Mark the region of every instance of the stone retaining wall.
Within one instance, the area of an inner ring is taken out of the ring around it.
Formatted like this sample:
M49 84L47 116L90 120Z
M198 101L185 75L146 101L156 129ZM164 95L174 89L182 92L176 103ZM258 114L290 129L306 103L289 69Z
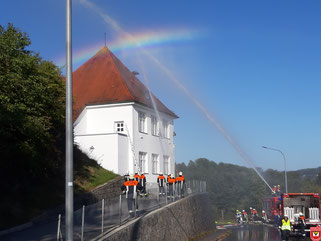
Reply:
M209 198L207 193L203 193L199 194L194 194L176 202L154 211L121 227L107 235L97 240L112 241L120 241L118 240L127 241L135 240L146 241L169 240L174 241L189 240L196 237L202 233L211 231L215 229L215 224L211 209Z

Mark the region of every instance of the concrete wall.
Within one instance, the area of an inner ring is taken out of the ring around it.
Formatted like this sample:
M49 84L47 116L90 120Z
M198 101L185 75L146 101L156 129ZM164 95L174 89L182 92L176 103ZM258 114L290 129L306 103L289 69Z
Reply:
M154 211L136 220L130 222L109 234L97 240L112 241L119 241L117 240L128 241L135 240L146 241L169 240L174 241L189 240L196 237L202 233L211 231L215 229L215 223L211 211L209 198L207 193L202 193L189 196L181 200L157 210Z

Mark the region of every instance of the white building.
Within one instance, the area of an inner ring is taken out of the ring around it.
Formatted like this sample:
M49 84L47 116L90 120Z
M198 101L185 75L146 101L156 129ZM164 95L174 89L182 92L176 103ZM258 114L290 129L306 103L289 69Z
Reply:
M97 160L104 168L122 175L128 172L133 173L137 171L145 173L148 182L155 182L158 173L175 173L175 157L174 152L175 146L173 142L174 132L174 119L179 118L171 111L140 82L106 46L95 55L73 73L74 117L74 138L79 147L92 158ZM154 105L151 97L153 95Z

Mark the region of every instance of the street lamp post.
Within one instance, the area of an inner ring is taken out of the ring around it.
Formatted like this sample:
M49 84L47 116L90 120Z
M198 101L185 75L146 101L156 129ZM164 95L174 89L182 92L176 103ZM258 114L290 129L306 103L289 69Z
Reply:
M286 162L286 158L284 154L281 150L268 147L264 146L261 147L263 148L279 152L282 154L284 161L284 165L285 181L285 185L286 193L288 193L287 177Z
M71 19L71 0L66 0L66 182L65 191L66 195L65 200L65 219L66 241L73 241L73 179L73 134L72 111L72 74L72 45L71 26L72 28Z

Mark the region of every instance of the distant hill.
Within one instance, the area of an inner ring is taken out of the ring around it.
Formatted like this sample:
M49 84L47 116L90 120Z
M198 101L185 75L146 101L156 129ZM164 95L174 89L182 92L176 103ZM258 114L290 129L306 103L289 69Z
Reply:
M305 178L316 179L318 175L321 171L321 165L320 167L314 168L301 169L296 171L298 173L299 173L301 177Z
M213 205L214 214L218 217L221 215L221 211L223 210L226 218L234 219L234 214L236 209L240 210L244 209L248 210L251 207L261 210L262 199L271 194L271 190L267 186L260 178L253 169L236 165L224 163L217 163L204 158L200 158L194 161L190 161L188 164L182 163L176 165L176 170L183 172L187 180L203 180L207 182L207 190ZM290 171L287 173L288 181L288 192L321 192L320 182L316 178L321 169L321 167L313 169L304 169L296 171ZM285 185L284 172L271 169L265 170L258 168L260 172L270 186L281 185L281 191L285 191Z

